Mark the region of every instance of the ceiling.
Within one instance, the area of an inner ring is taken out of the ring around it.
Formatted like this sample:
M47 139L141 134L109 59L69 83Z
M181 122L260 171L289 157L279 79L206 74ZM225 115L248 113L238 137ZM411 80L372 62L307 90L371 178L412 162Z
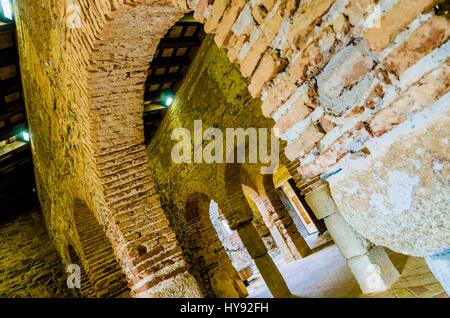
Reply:
M9 216L15 213L26 204L34 202L36 197L35 194L34 172L27 125L24 103L22 96L22 89L20 75L19 62L17 50L15 27L14 23L0 22L0 220Z
M185 16L174 25L160 41L153 60L150 65L150 69L145 88L144 102L144 130L146 143L148 144L158 127L170 105L188 70L192 60L195 56L202 41L205 35L202 24L195 21L191 13Z

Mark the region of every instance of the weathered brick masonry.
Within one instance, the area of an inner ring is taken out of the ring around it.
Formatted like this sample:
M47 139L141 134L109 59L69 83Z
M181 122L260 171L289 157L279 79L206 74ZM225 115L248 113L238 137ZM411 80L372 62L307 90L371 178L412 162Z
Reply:
M103 228L129 283L133 296L200 296L195 280L189 273L179 244L162 207L152 178L143 138L142 105L146 72L159 40L184 13L195 9L195 19L205 23L205 32L214 33L217 45L226 49L230 61L239 63L241 74L250 79L249 91L253 97L262 98L262 114L274 119L281 138L287 142L285 153L290 160L300 162L299 173L305 178L326 175L355 156L367 156L367 143L375 143L415 114L435 108L434 104L448 95L449 19L438 6L439 0L404 0L382 1L360 0L253 1L205 0L193 1L107 0L71 1L81 7L81 28L70 29L66 23L70 16L66 11L69 2L20 0L16 9L22 71L39 194L49 231L61 255L67 255L68 240L78 241L73 213L75 200L83 201ZM439 251L445 242L441 231L433 232L417 250L402 242L409 239L407 228L394 238L374 237L371 225L358 223L343 200L336 200L351 224L364 235L395 250L408 254L425 255ZM228 205L227 209L239 222L251 217L236 207ZM233 171L225 171L220 182L233 182ZM442 215L434 218L435 228L444 229ZM378 2L381 20L373 19L374 6ZM448 168L448 155L442 154L438 160ZM232 203L241 202L231 193L225 193ZM420 210L412 220L421 220ZM89 261L80 254L82 263ZM335 196L338 188L331 185Z
M230 63L225 52L216 46L212 37L207 35L196 55L171 107L156 134L148 146L148 154L154 179L165 211L170 211L168 217L177 236L193 266L192 271L205 282L201 285L208 286L210 280L208 274L219 263L224 263L229 265L228 257L212 226L208 210L205 206L212 200L217 203L225 218L233 229L238 229L240 225L252 220L260 235L262 231L257 222L262 217L277 245L288 261L306 256L310 251L306 243L298 231L276 192L272 174L261 176L259 164L196 163L177 164L171 160L172 147L179 141L172 141L172 133L174 128L184 127L189 129L192 139L194 135L194 120L202 120L203 131L213 127L225 132L227 128L248 128L253 127L270 129L274 123L260 114L261 101L252 99L247 89L248 83L241 75L237 66ZM256 218L245 194L258 205ZM192 148L197 147L191 139ZM235 269L228 269L232 274Z

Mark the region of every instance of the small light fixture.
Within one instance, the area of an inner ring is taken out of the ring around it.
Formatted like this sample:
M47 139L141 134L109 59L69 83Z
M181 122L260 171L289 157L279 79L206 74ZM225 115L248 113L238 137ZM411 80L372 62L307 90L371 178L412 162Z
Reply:
M10 0L0 0L1 2L2 11L4 18L9 19L7 20L12 20L12 15L13 17L11 2Z
M165 105L168 106L170 106L172 104L173 100L173 98L171 97L167 97L165 101Z
M24 131L20 134L22 135L22 139L27 142L31 141L30 140L30 136L29 132L25 131Z

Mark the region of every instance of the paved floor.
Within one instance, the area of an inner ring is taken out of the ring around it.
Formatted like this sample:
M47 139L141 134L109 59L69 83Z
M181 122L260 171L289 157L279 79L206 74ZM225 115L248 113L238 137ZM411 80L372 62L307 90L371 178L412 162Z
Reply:
M285 279L292 293L301 297L318 298L368 297L383 298L449 298L447 294L431 272L423 258L403 255L387 250L389 256L394 265L399 271L401 275L389 290L376 294L366 295L362 293L344 258L332 242L318 248L315 253L307 257L287 264L280 255L273 259ZM272 298L271 294L259 273L255 273L255 278L247 289L251 298Z
M315 298L322 297L330 297L334 298L341 297L360 297L362 293L345 260L335 245L333 244L305 258L289 263L285 263L280 256L274 260L286 281L292 293L302 297L311 297ZM249 286L248 290L251 298L268 298L273 297L262 279L259 278Z

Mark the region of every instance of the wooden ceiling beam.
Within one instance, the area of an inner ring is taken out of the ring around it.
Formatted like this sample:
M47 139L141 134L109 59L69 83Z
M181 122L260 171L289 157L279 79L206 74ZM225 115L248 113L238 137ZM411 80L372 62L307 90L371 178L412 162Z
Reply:
M154 69L166 67L181 66L188 65L192 62L191 61L187 56L175 56L171 57L161 57L155 58L151 63L149 68Z
M174 82L181 81L183 78L182 74L181 74L177 72L175 73L169 73L158 75L153 75L148 79L148 83L149 85L154 84L173 83Z
M174 48L193 47L200 46L201 42L199 38L196 36L188 36L190 37L172 38L165 38L161 39L161 40L158 47L160 49L170 48Z

